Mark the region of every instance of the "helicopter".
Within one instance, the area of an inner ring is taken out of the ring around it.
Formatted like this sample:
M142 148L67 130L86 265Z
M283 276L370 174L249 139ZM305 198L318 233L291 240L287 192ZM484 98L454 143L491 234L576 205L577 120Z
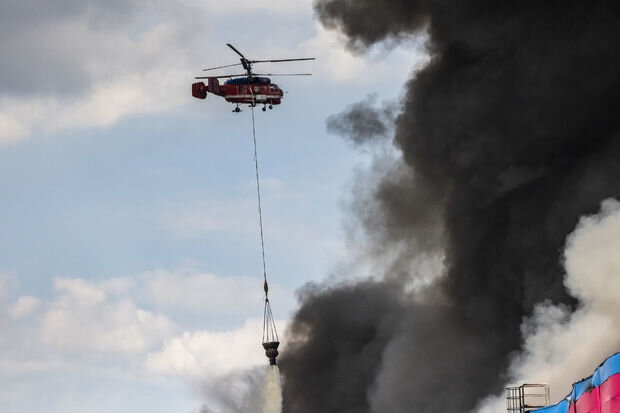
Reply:
M192 83L192 96L199 99L205 99L208 92L223 97L226 101L237 105L233 111L237 113L241 111L239 104L247 104L254 108L257 104L263 104L262 110L273 109L273 105L280 104L284 93L278 85L272 82L268 76L310 76L310 73L259 74L252 71L252 65L258 63L268 63L315 60L314 57L283 59L255 60L249 60L231 44L227 43L227 46L240 56L240 63L231 64L203 69L203 72L237 66L242 66L247 73L229 75L207 76L198 76L194 79L207 79L207 85L203 82ZM219 84L219 79L228 78L223 84Z

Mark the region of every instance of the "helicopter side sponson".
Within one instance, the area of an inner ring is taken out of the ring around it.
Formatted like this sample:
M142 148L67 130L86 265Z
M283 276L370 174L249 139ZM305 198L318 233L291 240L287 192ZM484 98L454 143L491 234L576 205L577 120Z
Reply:
M250 78L246 77L229 79L224 84L220 85L216 77L209 77L207 86L202 82L192 84L192 95L197 98L201 99L205 99L208 92L223 97L226 101L237 104L255 104L276 105L280 104L283 96L283 91L268 78L255 76Z

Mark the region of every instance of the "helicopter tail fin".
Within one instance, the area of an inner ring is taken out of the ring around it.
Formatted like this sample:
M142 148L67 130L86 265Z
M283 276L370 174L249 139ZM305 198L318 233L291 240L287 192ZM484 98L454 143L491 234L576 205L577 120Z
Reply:
M207 95L207 89L206 85L202 82L192 83L192 96L199 99L205 99Z
M208 85L207 90L211 93L215 94L219 94L219 83L218 78L214 77L209 77L208 80Z

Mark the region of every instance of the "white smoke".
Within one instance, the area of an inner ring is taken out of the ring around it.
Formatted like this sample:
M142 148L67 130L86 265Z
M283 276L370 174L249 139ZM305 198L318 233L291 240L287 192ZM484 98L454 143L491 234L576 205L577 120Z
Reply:
M523 351L513 362L510 369L511 384L534 383L546 383L550 385L552 403L558 402L570 392L572 383L592 374L595 368L608 356L620 350L620 252L620 202L611 199L603 201L599 214L582 217L573 233L567 237L564 255L565 276L564 283L570 294L579 300L579 306L573 313L565 306L542 303L537 306L531 318L524 321L522 328L524 340ZM489 396L478 409L478 413L497 413L505 410L503 396Z
M242 372L235 372L224 376L220 376L215 380L211 380L205 384L204 391L209 403L204 405L200 408L199 413L244 413L248 412L267 413L282 413L282 390L280 373L278 367L269 365L265 368L260 367Z

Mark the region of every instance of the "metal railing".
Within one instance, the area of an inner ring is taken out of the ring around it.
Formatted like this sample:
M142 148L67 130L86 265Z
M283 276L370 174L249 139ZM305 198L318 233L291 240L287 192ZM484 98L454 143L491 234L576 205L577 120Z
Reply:
M550 399L549 386L546 384L524 384L520 386L507 387L506 400L506 405L507 413L525 413L535 409L536 409L550 405Z

